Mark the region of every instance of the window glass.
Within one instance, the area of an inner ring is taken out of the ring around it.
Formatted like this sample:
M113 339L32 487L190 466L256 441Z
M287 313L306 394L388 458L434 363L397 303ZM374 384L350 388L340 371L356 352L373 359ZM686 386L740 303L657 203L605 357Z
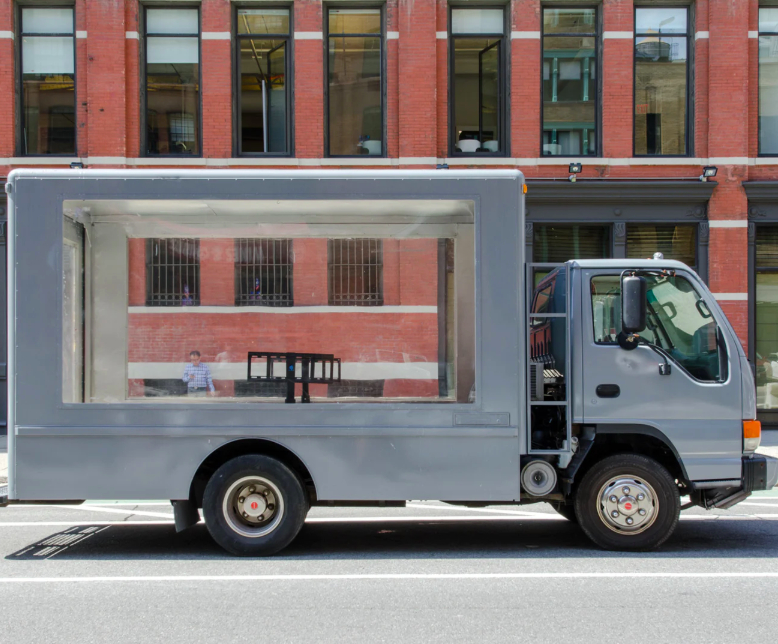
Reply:
M131 218L112 200L65 204L65 230L87 229L84 234L63 238L64 343L63 394L64 402L145 403L247 402L282 403L290 396L315 402L467 402L475 380L475 249L472 218L462 217L460 202L436 202L433 214L419 216L410 228L394 202L371 201L379 212L366 221L359 202L335 211L326 201L285 203L274 200L133 201Z
M778 225L758 225L756 235L756 256L755 351L757 398L757 408L762 409L778 409Z
M596 76L597 61L596 52L597 35L594 9L546 9L544 15L542 78L543 106L543 154L569 156L596 155L596 105L597 97Z
M329 154L334 156L383 155L384 151L382 136L384 119L382 97L382 38L380 9L329 9L328 65L328 134Z
M76 154L75 95L75 60L74 43L73 34L73 8L23 8L21 17L22 143L22 151L24 155Z
M598 259L611 257L608 226L586 225L540 225L534 224L533 262L538 263L562 263L572 259Z
M146 137L147 153L151 155L200 155L199 131L200 127L199 68L199 12L195 9L147 9L146 14Z
M771 9L759 8L760 23L759 44L759 153L764 154L778 154L778 9Z
M504 30L503 22L504 18L503 10L499 9L453 9L451 13L452 34L502 34Z
M687 153L686 136L687 131L688 39L686 32L686 9L641 9L636 9L635 71L635 153L639 155L683 155ZM683 34L683 37L672 37L664 34Z
M652 259L655 252L661 252L665 259L678 260L693 268L696 268L696 225L675 225L627 224L627 238L626 257L633 259Z
M720 373L719 351L723 350L717 340L717 325L708 307L688 280L681 276L672 277L652 275L646 275L647 287L647 328L639 335L646 341L663 349L686 371L696 379L706 381L719 381L727 377ZM614 275L594 277L591 284L594 333L595 343L611 344L616 342L617 335L621 332L620 277Z
M289 121L288 114L290 107L287 77L289 44L287 38L261 38L262 33L281 33L289 31L289 11L284 9L264 10L249 10L239 9L237 18L239 27L239 102L240 106L239 135L239 150L240 154L265 153L287 153L289 149Z
M288 34L290 30L289 9L239 9L237 22L238 34Z

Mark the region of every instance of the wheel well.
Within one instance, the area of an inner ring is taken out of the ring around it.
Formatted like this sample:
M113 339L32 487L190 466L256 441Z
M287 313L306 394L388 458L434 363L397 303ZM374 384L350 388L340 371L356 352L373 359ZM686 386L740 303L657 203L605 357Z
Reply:
M674 450L663 440L656 436L640 433L621 433L597 432L591 449L576 475L576 483L580 482L588 470L597 462L613 454L626 453L638 454L652 458L666 468L672 477L684 485L688 485L688 479L682 464Z
M265 439L239 439L225 444L214 451L202 462L194 476L190 488L190 499L201 508L205 487L212 474L222 465L233 458L249 454L258 454L273 457L288 467L298 475L303 483L311 502L316 501L316 490L311 474L301 459L289 449L273 441Z

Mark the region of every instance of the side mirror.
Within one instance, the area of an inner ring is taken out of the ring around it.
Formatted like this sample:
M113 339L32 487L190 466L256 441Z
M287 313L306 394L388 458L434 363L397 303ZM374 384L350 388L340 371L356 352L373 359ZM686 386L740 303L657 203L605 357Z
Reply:
M621 282L622 312L622 331L627 334L639 333L646 328L647 308L647 284L645 278L638 276L629 276L623 278Z

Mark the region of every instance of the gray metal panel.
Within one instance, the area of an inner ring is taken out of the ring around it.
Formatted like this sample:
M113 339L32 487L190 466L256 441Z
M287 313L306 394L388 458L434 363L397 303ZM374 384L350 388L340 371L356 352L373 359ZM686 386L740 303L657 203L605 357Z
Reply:
M519 428L524 399L519 365L524 364L521 273L523 261L522 174L512 171L265 171L82 171L24 170L12 172L15 234L12 251L15 265L14 291L35 296L8 299L15 303L16 336L8 346L16 346L15 372L16 398L8 408L15 412L17 465L12 498L179 498L203 458L227 440L239 437L274 437L294 451L312 471L321 499L364 499L450 498L496 500L518 498ZM62 204L65 199L358 199L468 199L476 205L476 404L311 404L307 405L206 403L197 406L132 403L66 405L61 402L62 282ZM512 426L455 425L457 413L507 414Z

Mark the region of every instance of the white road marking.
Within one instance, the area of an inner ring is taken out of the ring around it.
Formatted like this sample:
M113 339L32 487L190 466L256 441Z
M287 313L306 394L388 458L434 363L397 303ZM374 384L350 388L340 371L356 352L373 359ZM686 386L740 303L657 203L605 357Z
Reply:
M52 527L100 526L139 525L174 525L173 520L167 521L135 521L129 520L127 521L53 521L35 522L31 521L15 522L0 522L0 528L5 527L33 527L37 526Z
M741 502L734 507L742 506L763 507L769 507L778 510L778 505L765 503L743 502Z
M146 511L125 510L116 508L109 508L91 505L87 506L83 505L58 505L54 506L38 506L41 507L55 507L73 510L83 510L93 512L98 512L118 514L144 516L160 518L172 519L174 518L173 514L169 513Z
M408 508L417 508L443 510L473 512L482 512L494 514L500 514L530 516L536 516L541 513L529 511L509 510L482 508L474 508L455 506L443 506L426 504L420 503L410 502L406 504ZM551 516L555 515L547 515Z
M595 572L589 573L581 572L495 573L415 573L295 574L236 575L186 575L59 577L0 577L0 584L47 583L166 582L184 582L313 581L368 580L478 580L591 579L720 579L743 578L778 578L778 572L756 572L714 572L710 573L696 572Z

